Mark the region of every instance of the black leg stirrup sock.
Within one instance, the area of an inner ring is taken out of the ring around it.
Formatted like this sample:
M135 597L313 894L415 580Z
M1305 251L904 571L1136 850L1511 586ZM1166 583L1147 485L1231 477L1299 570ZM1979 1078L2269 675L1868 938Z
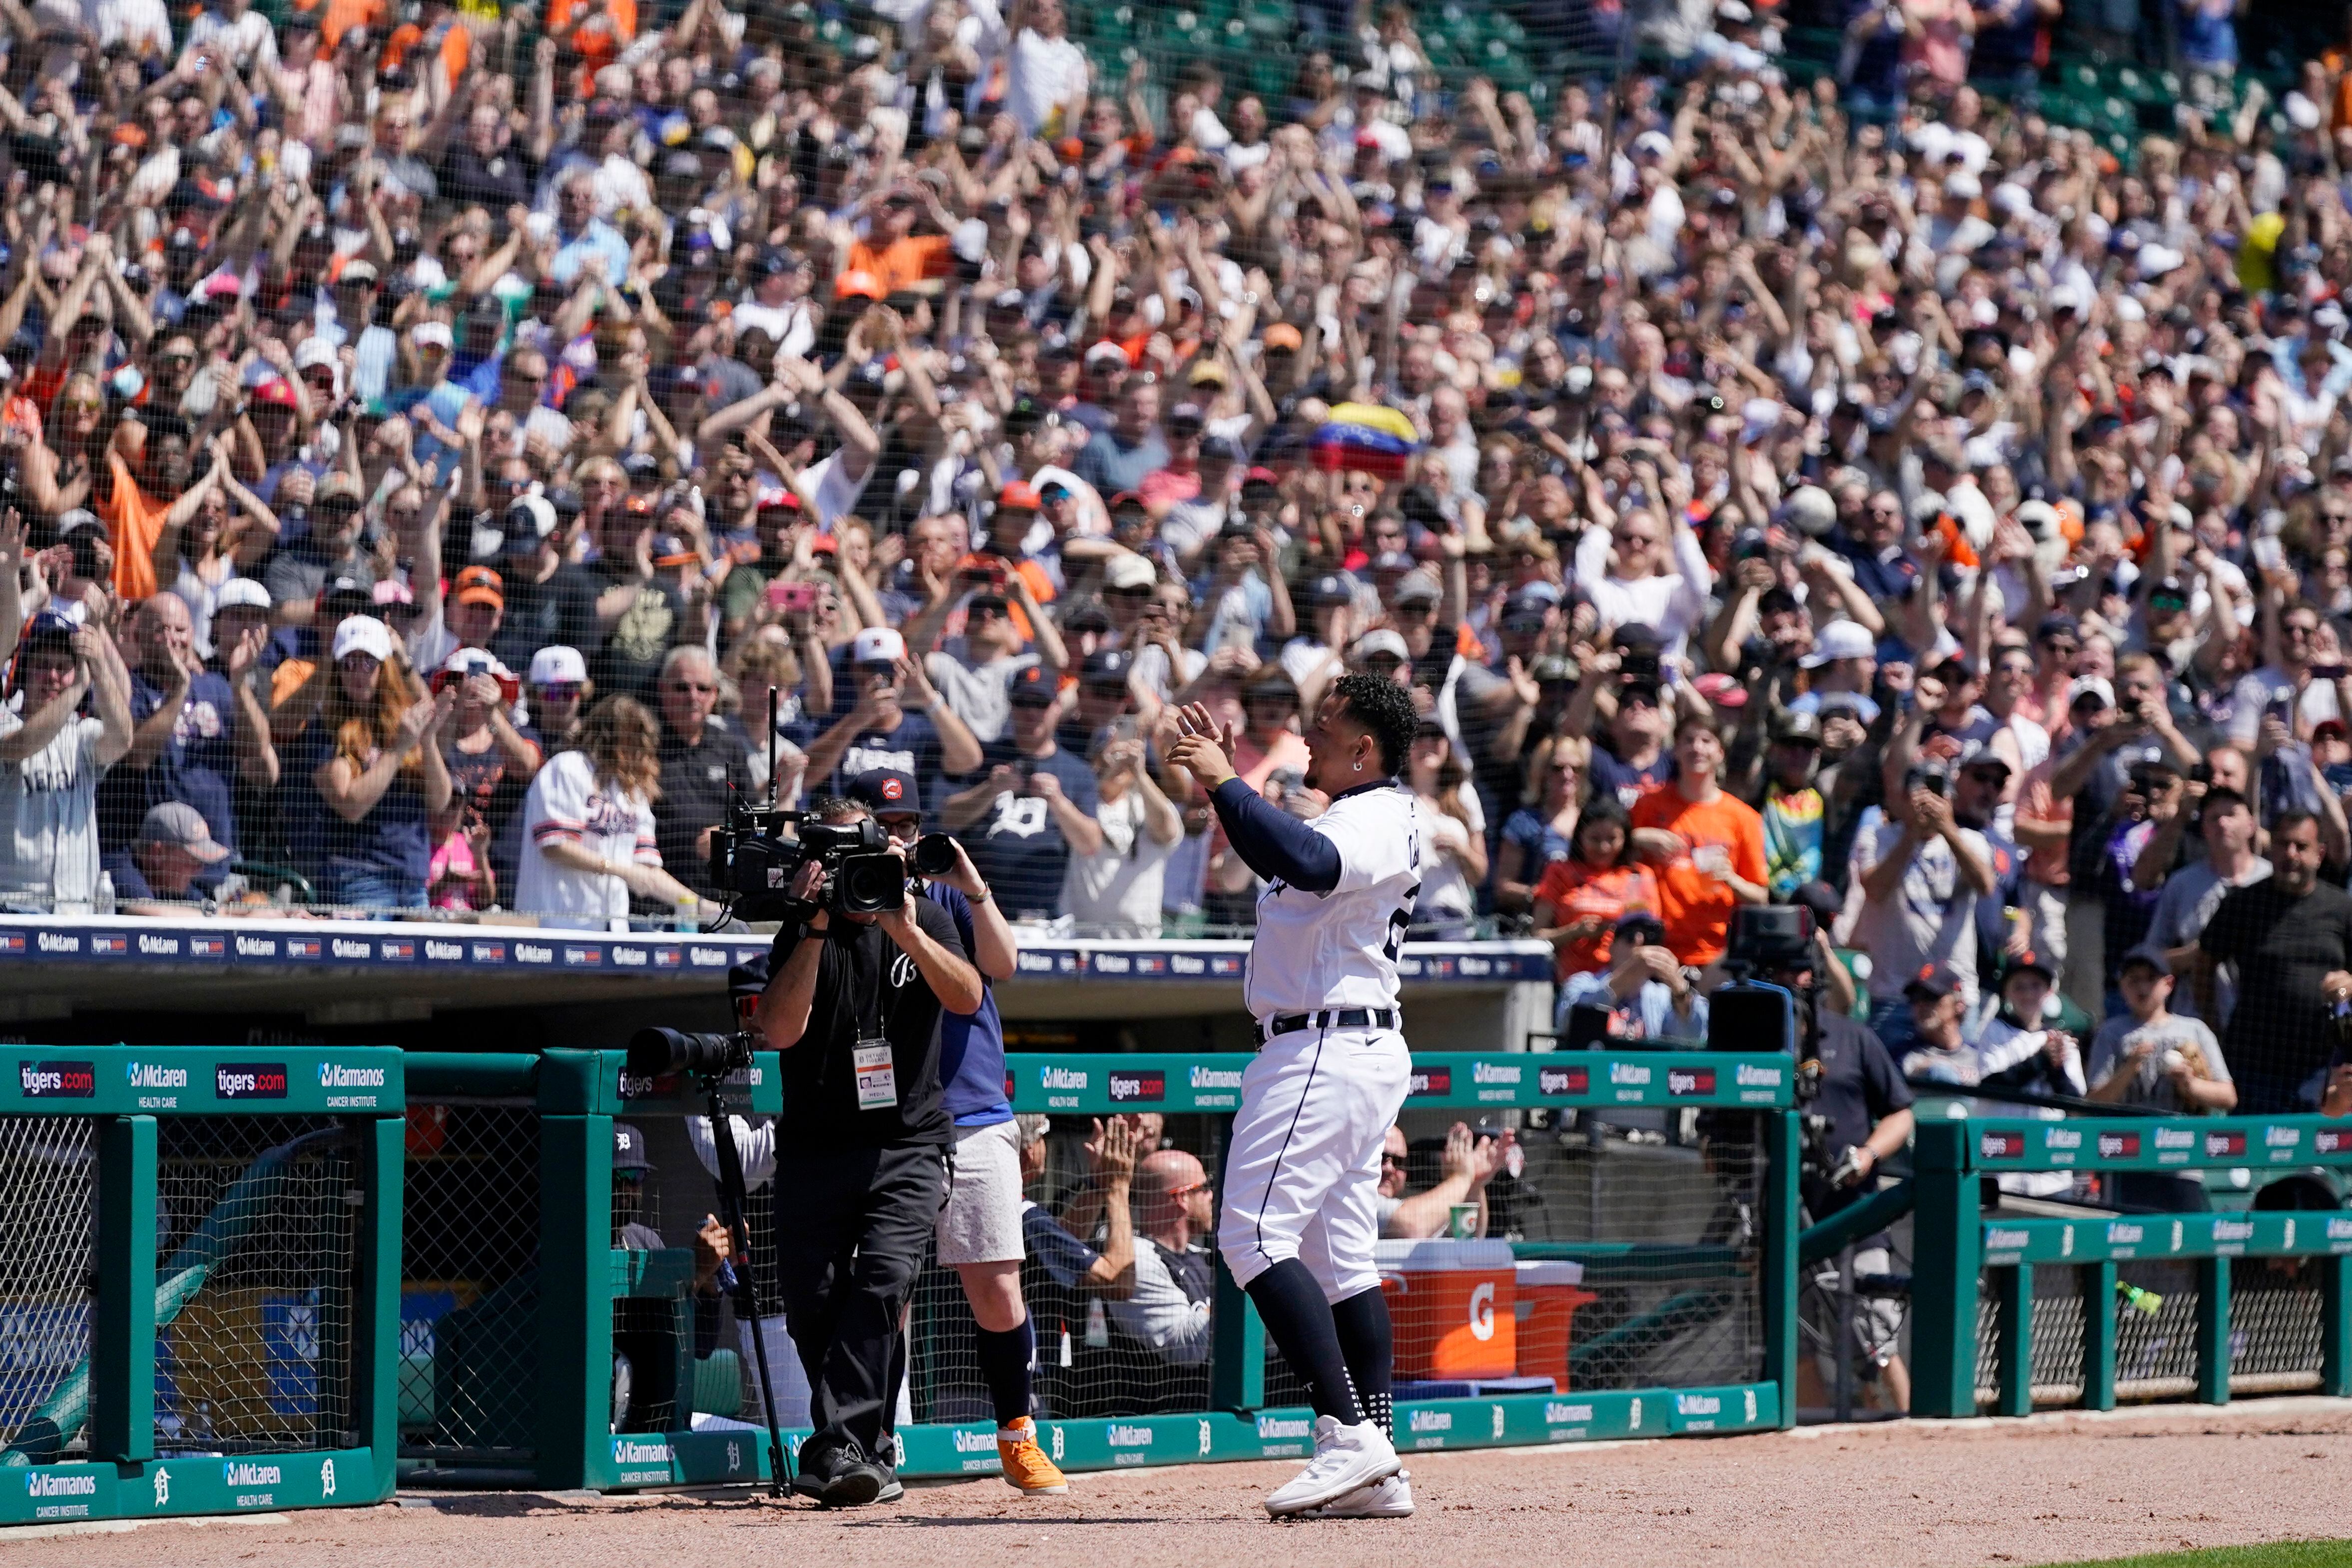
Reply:
M989 1390L999 1428L1005 1428L1031 1413L1031 1363L1034 1358L1034 1321L1026 1318L1013 1330L994 1331L976 1328L977 1353L983 1377Z
M1329 1415L1348 1426L1360 1424L1362 1418L1349 1387L1347 1363L1330 1308L1311 1272L1297 1258L1276 1262L1245 1288L1268 1333L1290 1367L1308 1383L1317 1415Z
M1392 1406L1392 1371L1393 1340L1391 1321L1382 1289L1375 1287L1331 1305L1336 1330L1358 1401L1367 1417L1374 1421L1393 1440Z

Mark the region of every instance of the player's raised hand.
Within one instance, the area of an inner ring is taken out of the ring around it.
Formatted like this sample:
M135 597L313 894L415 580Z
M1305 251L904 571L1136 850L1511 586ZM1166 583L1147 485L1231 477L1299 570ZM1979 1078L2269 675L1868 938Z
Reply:
M1191 773L1204 789L1212 791L1236 775L1230 760L1231 737L1222 732L1205 705L1194 703L1179 710L1175 719L1176 737L1168 746L1165 752L1171 762Z

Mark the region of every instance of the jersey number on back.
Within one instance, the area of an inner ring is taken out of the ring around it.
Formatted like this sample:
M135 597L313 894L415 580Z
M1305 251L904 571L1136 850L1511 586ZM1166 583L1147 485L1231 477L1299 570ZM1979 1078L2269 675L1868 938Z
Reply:
M1398 961L1406 933L1412 922L1412 900L1417 899L1418 886L1407 891L1407 904L1392 912L1388 924L1389 937L1382 949L1384 955L1391 964Z

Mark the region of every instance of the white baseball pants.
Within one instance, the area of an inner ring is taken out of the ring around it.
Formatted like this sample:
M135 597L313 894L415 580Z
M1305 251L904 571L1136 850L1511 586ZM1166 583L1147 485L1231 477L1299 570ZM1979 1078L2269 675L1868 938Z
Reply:
M1313 1029L1279 1036L1263 1047L1242 1076L1242 1096L1227 1152L1218 1246L1235 1280L1244 1287L1278 1260L1299 1258L1335 1303L1380 1285L1374 1247L1379 1232L1378 1189L1384 1141L1407 1096L1411 1057L1402 1034L1392 1029Z

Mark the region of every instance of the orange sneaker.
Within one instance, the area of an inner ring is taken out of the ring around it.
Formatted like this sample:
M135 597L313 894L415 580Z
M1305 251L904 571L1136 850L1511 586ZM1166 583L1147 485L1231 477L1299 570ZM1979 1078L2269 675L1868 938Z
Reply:
M1039 1446L1034 1420L1024 1416L1010 1427L998 1429L997 1443L1003 1479L1017 1490L1029 1495L1066 1494L1069 1489L1066 1477Z

